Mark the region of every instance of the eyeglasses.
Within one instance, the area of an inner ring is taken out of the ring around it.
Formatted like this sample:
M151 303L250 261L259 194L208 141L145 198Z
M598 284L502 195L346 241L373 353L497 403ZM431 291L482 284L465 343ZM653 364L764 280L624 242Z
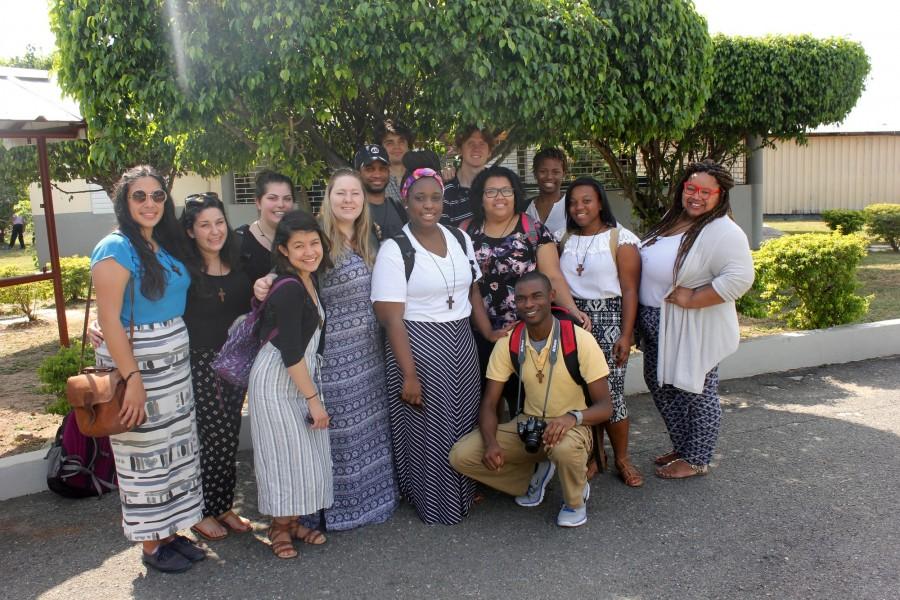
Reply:
M207 204L221 208L223 205L216 192L204 192L206 193L189 194L185 200L185 206L196 207L202 206Z
M491 199L495 198L499 195L508 198L514 196L514 191L512 187L505 187L503 188L485 188L483 194L485 198Z
M149 196L155 203L160 204L164 203L168 197L167 191L159 189L152 192ZM130 194L130 199L136 203L143 204L148 199L148 194L142 190L136 190Z
M683 186L684 193L685 193L691 196L697 196L703 200L707 200L713 196L718 194L722 191L720 189L706 188L690 182L685 182Z

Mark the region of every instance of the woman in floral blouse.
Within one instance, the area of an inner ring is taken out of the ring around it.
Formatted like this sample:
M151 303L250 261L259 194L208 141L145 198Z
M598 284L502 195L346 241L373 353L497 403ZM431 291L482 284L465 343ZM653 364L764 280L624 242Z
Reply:
M501 166L492 166L481 172L473 181L470 196L473 200L473 217L470 222L462 224L472 239L476 258L483 276L479 283L481 294L493 329L509 329L518 318L515 308L514 287L517 280L526 273L537 269L550 279L556 292L557 303L569 310L586 329L590 329L590 320L576 307L568 285L560 270L557 248L551 233L541 224L533 220L524 213L527 202L521 180L513 171ZM476 333L483 377L493 344ZM505 393L512 414L516 397L517 379L510 378Z

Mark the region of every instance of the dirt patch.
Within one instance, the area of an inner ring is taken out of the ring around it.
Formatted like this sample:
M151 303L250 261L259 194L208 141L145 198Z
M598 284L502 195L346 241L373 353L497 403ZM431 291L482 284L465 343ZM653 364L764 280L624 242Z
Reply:
M37 368L45 358L54 354L59 347L58 331L54 310L42 310L40 320L30 324L23 323L21 319L0 318L0 457L8 456L39 449L54 435L63 417L45 412L45 407L56 398L50 395L42 393L37 375ZM67 321L71 340L80 335L84 310L74 307L67 310Z

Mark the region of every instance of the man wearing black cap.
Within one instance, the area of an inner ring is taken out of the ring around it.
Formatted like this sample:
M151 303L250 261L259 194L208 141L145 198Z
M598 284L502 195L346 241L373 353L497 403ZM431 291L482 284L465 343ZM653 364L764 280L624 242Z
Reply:
M375 144L368 144L361 147L357 152L354 158L354 168L360 173L373 221L376 226L376 234L380 240L388 239L399 233L407 221L407 216L404 208L395 199L386 197L385 191L390 177L390 163L387 151L382 146Z

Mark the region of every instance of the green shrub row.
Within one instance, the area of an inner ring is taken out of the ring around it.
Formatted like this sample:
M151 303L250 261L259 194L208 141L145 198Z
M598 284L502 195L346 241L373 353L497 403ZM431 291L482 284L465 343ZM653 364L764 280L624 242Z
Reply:
M830 230L838 232L847 235L862 231L866 223L866 218L862 211L849 209L836 209L832 210L826 210L822 212L821 216Z
M866 225L870 235L889 244L894 251L900 251L900 204L871 204L862 210L840 209L822 211L822 218L831 230L847 235L861 232Z
M52 281L40 281L5 287L0 287L0 304L8 304L14 306L18 312L27 317L29 321L37 320L37 307L53 295ZM14 267L9 266L0 268L0 279L19 276L27 274Z
M871 297L863 297L856 294L859 284L856 274L857 268L867 252L867 240L859 235L823 234L812 233L783 237L765 242L754 254L756 280L752 289L738 303L738 308L743 314L754 317L766 316L783 320L791 327L802 329L822 328L856 321L866 313Z

